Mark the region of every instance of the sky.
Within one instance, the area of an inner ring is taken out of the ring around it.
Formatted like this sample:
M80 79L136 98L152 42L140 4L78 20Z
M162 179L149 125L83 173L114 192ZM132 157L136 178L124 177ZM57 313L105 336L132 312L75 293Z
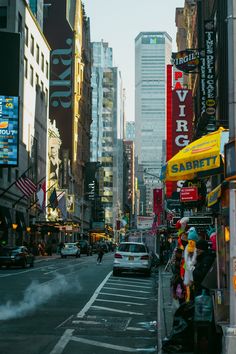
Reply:
M86 15L90 18L90 25L91 41L101 41L108 42L109 46L113 48L113 65L118 67L121 72L124 87L126 91L126 99L125 108L127 121L134 121L134 66L135 38L140 32L153 31L166 31L172 37L173 51L176 51L176 40L175 11L176 7L184 7L184 0L81 0L84 3Z

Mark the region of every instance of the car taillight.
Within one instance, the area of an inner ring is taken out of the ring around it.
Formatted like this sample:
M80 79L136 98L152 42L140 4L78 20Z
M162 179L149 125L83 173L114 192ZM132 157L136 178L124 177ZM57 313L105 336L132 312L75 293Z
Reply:
M143 255L142 257L141 255L141 260L149 260L149 256L147 255Z
M121 259L122 257L122 255L117 253L113 256L116 258L117 258Z

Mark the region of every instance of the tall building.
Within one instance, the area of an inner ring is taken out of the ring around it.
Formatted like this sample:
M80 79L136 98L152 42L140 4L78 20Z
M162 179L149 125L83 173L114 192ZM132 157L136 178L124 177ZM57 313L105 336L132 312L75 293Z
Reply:
M160 176L161 169L163 162L163 153L162 149L165 138L166 125L165 127L166 111L165 82L166 82L166 65L170 63L172 47L172 38L165 32L141 32L135 39L135 151L138 158L138 163L142 168L144 172L144 176L146 187L146 201L140 201L147 206L146 213L152 214L152 189L158 185L158 176Z
M63 0L59 1L53 0L45 0L44 2L47 9L44 19L44 32L52 48L51 57L50 85L49 106L50 118L55 120L61 139L60 158L61 162L60 173L58 184L60 188L67 190L69 194L75 197L74 219L82 221L85 209L84 198L85 163L89 162L90 140L91 108L91 86L90 88L91 65L90 28L89 21L85 14L81 0L69 1Z
M108 68L113 66L112 48L108 47L108 43L101 41L103 42L93 42L92 45L93 65L92 68L92 77L91 81L93 90L92 91L92 115L91 134L90 157L90 161L93 162L99 161L101 158L102 146L103 124L101 115L102 111L103 97L103 73L105 68Z
M112 58L112 50L107 43L102 41L93 43L92 44L93 59L92 76L92 109L91 144L90 157L93 162L100 162L104 180L101 198L105 214L105 222L111 226L115 225L117 215L119 214L123 204L123 137L124 131L123 92L121 75L117 67L113 67Z
M3 166L2 153L0 159L0 220L0 239L9 244L22 244L26 234L26 227L35 218L36 212L29 204L31 199L22 198L22 193L14 184L5 194L4 192L21 174L27 170L30 178L36 183L46 178L47 172L46 168L47 158L47 128L48 124L49 92L50 47L35 17L26 1L22 0L10 2L0 0L0 42L3 49L0 60L0 97L13 97L18 101L19 96L18 109L13 113L17 112L14 118L18 121L16 129L18 141L13 151L17 155L15 164L12 163L12 153L9 154L9 159L7 166ZM12 223L16 224L17 228L12 233ZM6 143L11 144L10 140Z
M127 121L126 123L125 138L126 140L133 141L135 140L135 122L133 121Z
M156 175L160 173L162 162L162 142L165 138L165 112L166 114L165 98L166 65L170 63L172 44L171 37L165 32L142 32L135 38L135 100L136 150L139 164L142 164L144 168L151 169Z

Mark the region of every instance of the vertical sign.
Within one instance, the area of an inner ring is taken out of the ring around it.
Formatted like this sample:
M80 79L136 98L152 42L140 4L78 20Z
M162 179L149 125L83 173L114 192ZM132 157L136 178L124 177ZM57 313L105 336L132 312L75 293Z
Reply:
M18 141L19 131L18 133L19 126L18 103L18 97L12 96L0 96L0 166L14 166L14 167L18 165Z
M214 130L216 122L216 93L215 70L215 39L214 20L208 20L204 22L204 28L205 50L205 81L206 103L205 101L206 106L207 124L211 126L210 130Z

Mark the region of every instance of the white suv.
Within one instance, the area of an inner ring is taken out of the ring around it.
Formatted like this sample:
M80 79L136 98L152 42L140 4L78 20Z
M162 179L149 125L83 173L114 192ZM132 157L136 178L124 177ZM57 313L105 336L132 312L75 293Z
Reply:
M123 242L119 244L119 245L114 255L113 270L113 275L115 276L119 275L123 271L129 271L140 272L144 273L148 276L150 276L151 268L151 258L149 254L148 250L145 244L141 243L133 242Z
M76 246L78 245L75 243L65 243L64 247L61 250L61 256L62 258L66 258L68 256L75 256L76 258L80 257L80 248Z

